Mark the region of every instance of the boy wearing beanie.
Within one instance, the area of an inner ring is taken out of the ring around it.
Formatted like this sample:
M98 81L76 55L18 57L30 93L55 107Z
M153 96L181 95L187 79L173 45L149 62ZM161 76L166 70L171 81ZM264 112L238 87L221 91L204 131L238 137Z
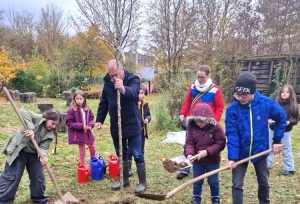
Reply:
M281 107L277 105L275 100L261 95L256 89L256 77L248 71L239 75L236 80L234 90L234 101L229 106L226 111L225 122L227 140L228 156L228 166L232 171L232 196L233 204L243 204L243 181L248 166L248 162L239 165L235 165L235 162L269 149L268 123L268 119L271 119L275 121L274 133L272 149L275 154L281 152L282 148L281 144L281 140L284 134L286 123L286 118L285 113ZM258 199L260 204L265 204L270 203L269 194L269 172L267 166L267 155L265 155L252 160L256 173L258 184Z

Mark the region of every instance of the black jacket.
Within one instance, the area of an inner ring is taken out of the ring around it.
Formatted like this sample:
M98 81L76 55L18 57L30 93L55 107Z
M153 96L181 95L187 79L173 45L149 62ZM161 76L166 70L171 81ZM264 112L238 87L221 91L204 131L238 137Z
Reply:
M122 137L125 138L131 137L141 133L141 129L140 123L141 119L138 107L138 100L140 85L140 81L139 77L125 70L124 75L123 84L125 88L125 94L120 94L121 108L121 115ZM118 137L118 126L117 103L117 91L114 84L111 80L110 76L107 74L104 78L104 85L100 102L98 108L96 122L100 122L103 124L107 114L109 111L110 119L110 129L112 137Z
M290 105L289 101L284 101L284 103L280 105L284 110L286 114L287 121L290 121L290 124L285 128L285 132L288 132L292 130L293 126L297 124L298 122L298 113L299 115L298 108L296 112L292 113L290 113ZM270 129L274 130L274 124L269 125Z

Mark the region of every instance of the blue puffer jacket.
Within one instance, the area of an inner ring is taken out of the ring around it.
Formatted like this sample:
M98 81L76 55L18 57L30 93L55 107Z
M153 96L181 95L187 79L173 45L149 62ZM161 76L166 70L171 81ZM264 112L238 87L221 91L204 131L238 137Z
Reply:
M286 116L284 111L281 107L277 105L276 101L267 97L263 96L257 91L254 94L254 99L247 104L243 105L237 99L227 108L225 120L228 152L228 159L232 161L237 161L259 153L268 149L269 149L268 124L268 119L273 119L275 122L273 144L280 144L286 125ZM267 155L251 160L255 162L267 156Z
M125 88L125 94L120 94L121 108L121 115L122 137L125 138L131 137L141 133L141 122L140 113L138 107L138 100L140 85L140 81L139 77L125 70L124 71L124 75L123 84ZM103 124L107 114L109 111L110 119L110 129L112 137L118 137L118 126L117 103L117 91L114 84L111 80L110 76L107 74L104 78L104 85L103 89L100 103L98 109L97 115L96 122L100 122Z

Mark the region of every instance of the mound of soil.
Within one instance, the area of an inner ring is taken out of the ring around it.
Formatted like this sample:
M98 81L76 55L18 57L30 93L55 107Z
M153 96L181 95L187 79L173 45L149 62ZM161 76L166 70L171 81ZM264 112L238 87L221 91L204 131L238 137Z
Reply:
M135 198L136 197L129 197L131 196L127 197L124 198L122 203L125 204L134 204ZM119 204L119 201L115 202L112 204Z
M187 163L183 161L179 163L176 162L172 160L165 158L163 160L163 166L168 172L173 173L179 170L181 169L179 168L183 168L187 166L189 165Z

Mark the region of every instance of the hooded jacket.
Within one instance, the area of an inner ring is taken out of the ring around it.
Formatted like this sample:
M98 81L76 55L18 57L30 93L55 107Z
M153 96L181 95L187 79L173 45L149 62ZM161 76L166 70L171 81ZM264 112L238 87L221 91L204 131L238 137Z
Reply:
M83 126L86 125L91 127L92 129L94 126L94 116L90 108L87 108L85 111L86 120L85 120L87 124L84 124L83 115L81 110L81 106L76 108L72 107L67 111L66 118L66 124L68 128L68 143L71 144L86 144L85 138L84 135L85 131L83 130ZM91 142L94 142L95 139L92 133L92 131L88 130L86 132Z
M187 117L188 123L188 134L186 142L186 155L193 155L197 154L200 150L207 150L207 156L198 160L193 161L195 162L204 165L219 163L221 160L220 152L225 148L226 143L226 139L224 131L221 125L214 119L214 115L209 105L200 103L195 106L191 116ZM197 120L206 121L206 127L200 128L196 123Z
M228 153L228 159L231 161L237 161L259 153L269 149L269 141L268 120L269 118L275 121L273 144L280 144L282 137L283 137L286 124L286 117L285 113L281 107L277 105L276 101L270 98L263 96L257 91L255 91L253 100L246 104L241 104L235 97L234 100L229 106L226 111L225 121ZM265 155L263 156L252 160L253 163L269 155Z
M140 81L139 77L125 70L124 71L124 75L123 84L125 88L125 94L120 93L121 109L121 114L122 138L128 138L137 135L141 133L141 120L140 113L138 107L138 99L140 87ZM104 123L107 113L109 113L110 117L110 131L112 137L118 137L118 126L117 103L117 91L113 82L108 74L104 78L104 85L103 89L100 103L98 107L96 122Z

